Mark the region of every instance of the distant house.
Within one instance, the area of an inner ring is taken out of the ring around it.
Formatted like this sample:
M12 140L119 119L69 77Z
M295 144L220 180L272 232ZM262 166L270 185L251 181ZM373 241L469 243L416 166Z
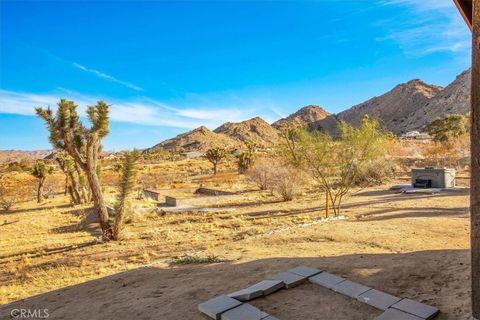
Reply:
M193 151L189 152L186 152L182 153L182 156L184 156L188 159L195 159L200 158L206 155L205 154L205 153L201 151Z
M400 139L409 140L426 140L431 139L431 136L429 134L417 131L410 131L406 133L401 135L400 138Z

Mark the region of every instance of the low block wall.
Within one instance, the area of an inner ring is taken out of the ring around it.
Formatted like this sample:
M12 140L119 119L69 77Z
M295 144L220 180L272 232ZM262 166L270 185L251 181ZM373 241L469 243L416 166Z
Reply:
M177 203L178 203L178 199L173 197L167 196L165 196L165 203L169 206L174 206L174 207L178 206Z
M200 187L194 192L197 194L201 194L215 196L222 196L231 195L235 195L235 193L226 191L219 190Z
M231 201L241 199L243 195L234 194L230 195L210 196L201 197L183 198L178 198L167 196L165 198L165 204L169 206L176 207L201 207L223 203L226 201Z
M154 200L156 201L160 201L160 193L156 192L156 191L144 189L143 191L145 198L149 198Z

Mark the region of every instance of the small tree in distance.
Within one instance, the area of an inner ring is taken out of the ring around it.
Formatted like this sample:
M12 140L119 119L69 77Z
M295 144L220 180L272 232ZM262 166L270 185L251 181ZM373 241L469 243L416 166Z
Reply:
M227 150L223 148L219 147L215 147L207 150L205 154L206 159L213 165L213 172L215 176L217 173L218 168L218 164L227 156Z
M53 172L53 167L48 166L44 161L40 160L38 160L35 164L32 169L32 175L38 179L37 196L37 203L41 203L43 199L43 189L47 176Z
M455 114L445 116L444 118L437 118L427 125L427 131L432 137L435 142L446 143L453 139L465 134L469 132L469 117L463 115Z
M257 146L254 142L247 140L246 142L245 140L245 145L246 149L239 154L237 156L238 173L243 174L254 165L256 158Z

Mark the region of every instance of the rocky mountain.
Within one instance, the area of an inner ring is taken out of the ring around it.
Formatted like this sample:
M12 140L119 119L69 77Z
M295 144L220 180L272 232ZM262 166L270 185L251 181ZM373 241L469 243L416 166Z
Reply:
M11 150L0 150L0 163L20 162L24 161L29 162L37 160L42 159L51 154L52 150L37 150L33 151Z
M471 75L471 71L470 69L463 72L450 84L442 90L425 104L410 114L406 116L405 120L400 123L400 132L406 132L416 130L421 130L434 119L438 117L443 117L449 114L467 114L470 110L469 97L470 99Z
M285 118L279 120L273 123L272 126L273 127L280 130L285 126L291 125L296 126L303 126L320 121L331 115L321 107L314 105L310 105L302 108Z
M206 126L202 126L191 131L177 135L176 137L166 140L150 148L149 150L163 150L183 152L188 151L206 150L211 147L218 146L229 148L234 148L239 147L240 143L237 141L223 134L219 134L211 131Z
M214 130L215 133L225 135L237 141L242 143L245 141L249 140L263 147L271 147L278 143L279 138L279 134L278 130L269 125L266 121L259 117L255 117L255 118L237 123L227 122Z
M437 94L443 89L441 87L427 84L417 79L398 85L390 91L378 97L375 97L367 101L352 107L338 114L336 118L351 124L356 125L360 124L361 119L367 114L372 117L379 119L385 128L397 134L402 133L402 124L408 116L426 104Z
M464 114L469 113L469 99L471 71L467 70L462 73L450 84L444 88L438 86L427 84L417 79L396 86L388 92L382 95L363 102L335 115L329 113L319 106L311 105L302 108L288 117L279 120L270 125L259 117L236 123L227 122L216 129L212 132L204 126L158 144L151 149L161 148L167 150L185 151L190 150L204 150L214 144L235 148L241 148L244 141L250 140L263 147L272 147L278 143L280 129L286 125L305 125L311 130L320 130L334 135L338 134L338 125L341 120L354 125L358 125L365 114L378 118L384 128L394 133L399 134L415 130L421 131L429 123L436 118L455 113Z
M329 132L334 135L338 133L338 121L342 120L353 125L358 125L365 114L379 119L384 128L396 134L402 134L414 130L423 131L426 125L436 118L456 113L465 114L469 112L469 99L471 71L467 69L445 88L427 84L417 79L398 85L389 92L354 106L336 115L328 116L324 119L309 124L309 129Z

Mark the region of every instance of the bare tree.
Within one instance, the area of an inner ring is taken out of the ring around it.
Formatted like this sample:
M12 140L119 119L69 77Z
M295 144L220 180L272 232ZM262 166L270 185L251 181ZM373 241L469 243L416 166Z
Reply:
M258 187L262 190L266 190L271 189L272 191L273 186L273 182L275 178L276 172L276 167L277 166L273 165L272 159L268 159L264 158L259 160L253 167L246 172L247 179L257 184Z
M291 201L294 197L297 192L298 188L302 185L303 181L302 173L297 169L291 166L287 165L278 164L273 166L274 170L272 182L272 187L273 191L281 196L284 201Z

